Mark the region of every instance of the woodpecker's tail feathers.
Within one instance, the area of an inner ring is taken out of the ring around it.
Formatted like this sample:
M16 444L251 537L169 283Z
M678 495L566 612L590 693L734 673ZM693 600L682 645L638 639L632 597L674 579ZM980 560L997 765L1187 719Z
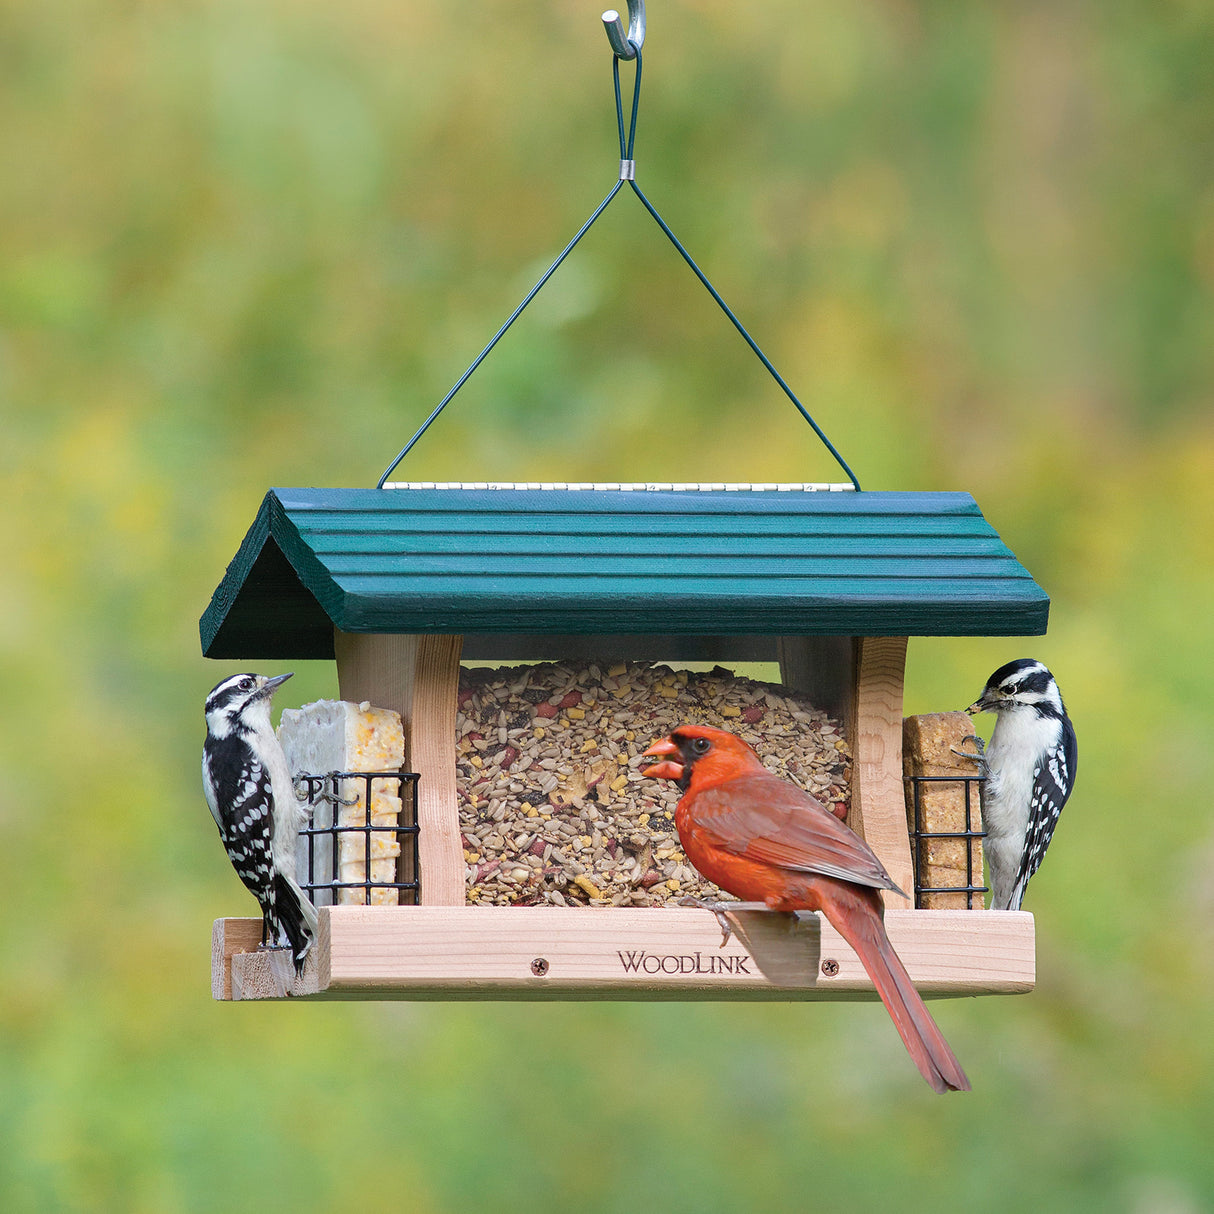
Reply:
M1029 874L1024 874L1018 878L1006 905L1001 909L1018 910L1022 909L1022 904L1026 891L1029 878Z
M312 903L289 876L276 871L273 876L275 911L280 933L290 945L296 973L301 975L306 957L316 937L317 929L317 913Z

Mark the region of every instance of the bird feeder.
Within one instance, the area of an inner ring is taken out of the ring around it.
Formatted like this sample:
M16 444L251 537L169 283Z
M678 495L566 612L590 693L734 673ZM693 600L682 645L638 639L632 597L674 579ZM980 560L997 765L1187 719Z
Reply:
M778 662L782 682L842 720L853 755L849 824L862 834L903 890L915 886L902 778L903 683L908 636L1033 635L1045 631L1049 601L965 493L856 492L851 485L526 485L390 483L379 489L274 489L269 492L200 624L207 657L259 661L335 660L340 697L396 710L404 723L407 768L417 776L418 905L322 906L315 958L291 992L283 989L259 943L260 919L224 919L214 926L214 993L218 998L305 994L334 998L611 998L816 999L870 997L873 989L856 956L819 916L737 911L728 943L710 912L674 905L651 908L468 906L456 780L456 715L461 662L557 659ZM887 931L915 982L925 994L1012 993L1031 989L1034 979L1034 920L1025 912L914 909L888 898Z
M461 662L778 662L782 684L838 719L852 755L848 823L865 838L902 890L916 888L912 862L923 829L907 822L903 762L903 686L908 636L1034 635L1045 631L1049 602L966 493L867 492L641 190L634 151L646 17L642 0L629 0L628 30L614 11L603 14L612 48L620 158L618 180L581 229L371 489L271 489L200 623L205 655L245 661L334 660L341 699L400 713L412 807L417 849L403 848L391 899L416 904L374 905L369 843L362 905L318 905L319 935L301 979L284 979L271 954L259 950L261 919L220 919L212 935L215 997L626 999L875 999L872 985L855 954L821 917L742 909L728 912L733 934L725 941L714 914L695 906L469 906L460 821L456 739ZM389 481L391 473L608 205L628 187L849 477L845 484L442 484ZM1034 982L1034 920L1024 912L913 908L887 895L887 935L925 995L1025 992ZM620 61L635 62L631 122L626 124L620 84ZM307 785L339 789L346 774L312 772ZM970 903L981 869L962 882ZM913 773L913 782L956 777Z

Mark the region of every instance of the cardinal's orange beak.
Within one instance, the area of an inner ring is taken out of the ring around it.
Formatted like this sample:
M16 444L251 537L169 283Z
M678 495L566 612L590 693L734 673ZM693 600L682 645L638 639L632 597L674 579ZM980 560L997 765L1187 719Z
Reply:
M642 773L646 777L670 779L675 781L682 780L684 773L684 764L666 759L644 769ZM666 738L654 744L644 752L642 757L652 757L656 758L679 754L678 746L670 739Z

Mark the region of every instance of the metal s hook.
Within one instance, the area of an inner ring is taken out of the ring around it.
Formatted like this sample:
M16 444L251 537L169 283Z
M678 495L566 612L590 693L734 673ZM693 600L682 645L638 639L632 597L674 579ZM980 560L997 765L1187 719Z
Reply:
M615 9L608 10L601 15L608 39L615 55L620 59L631 60L641 51L646 34L646 17L644 0L627 0L629 15L629 26L626 34L619 14Z

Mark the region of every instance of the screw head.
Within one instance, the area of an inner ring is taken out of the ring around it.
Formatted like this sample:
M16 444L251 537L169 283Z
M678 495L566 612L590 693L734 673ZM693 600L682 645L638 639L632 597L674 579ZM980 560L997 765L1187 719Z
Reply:
M543 976L548 972L549 966L549 962L544 957L540 957L533 960L531 964L531 972L537 976Z
M840 967L839 962L834 959L826 959L821 962L820 970L823 975L829 977L835 976L839 973Z

